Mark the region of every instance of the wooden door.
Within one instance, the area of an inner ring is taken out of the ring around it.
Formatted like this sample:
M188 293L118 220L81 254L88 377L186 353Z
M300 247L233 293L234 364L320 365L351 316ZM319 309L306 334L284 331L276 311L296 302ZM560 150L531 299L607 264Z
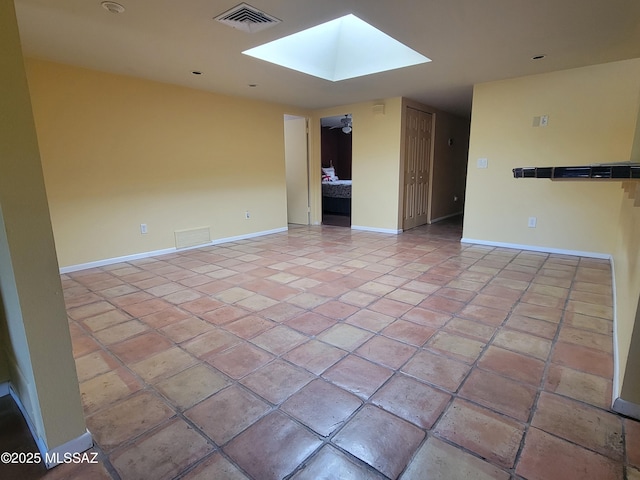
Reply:
M405 133L404 169L404 200L403 229L407 230L427 223L428 217L429 191L429 176L431 161L431 144L432 114L407 107L405 119L406 124Z

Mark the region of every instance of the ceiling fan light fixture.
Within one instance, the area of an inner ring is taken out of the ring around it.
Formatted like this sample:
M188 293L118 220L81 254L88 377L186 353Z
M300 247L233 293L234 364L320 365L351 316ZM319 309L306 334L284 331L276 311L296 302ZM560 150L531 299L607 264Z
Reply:
M342 127L342 132L346 134L348 134L352 132L352 127L349 125Z
M104 1L100 4L104 9L110 12L110 13L117 14L123 13L125 11L125 7L118 3L110 1Z

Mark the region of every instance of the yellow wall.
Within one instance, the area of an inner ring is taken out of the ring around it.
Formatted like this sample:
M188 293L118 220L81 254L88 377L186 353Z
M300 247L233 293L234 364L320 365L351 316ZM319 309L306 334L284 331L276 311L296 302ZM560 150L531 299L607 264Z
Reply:
M463 238L467 239L613 255L616 273L618 345L621 370L618 380L623 377L640 289L640 278L632 266L637 264L640 239L638 232L639 207L632 208L624 196L620 182L553 182L548 180L514 179L511 171L514 167L579 165L630 160L634 139L640 90L640 59L625 61L477 85L474 90ZM548 127L533 127L534 116L549 115ZM476 160L482 156L488 159L488 169L477 169ZM527 228L527 218L537 216L537 228Z
M287 224L287 200L283 114L307 114L288 107L193 90L165 84L29 59L27 69L59 262L65 267L175 247L174 231L209 226L214 240L285 228ZM352 225L392 231L400 230L399 213L402 99L398 97L375 102L367 102L314 112L310 123L312 223L321 223L320 161L320 117L352 113L354 126L352 170L353 174ZM457 126L441 111L442 126L438 127L445 142ZM453 213L449 202L437 215ZM384 114L374 111L373 105L384 104ZM448 164L448 150L437 154ZM140 224L147 224L148 234L140 234ZM244 218L248 209L251 219Z
M14 9L13 1L1 0L0 5L0 127L0 294L3 313L0 317L4 323L1 327L2 349L8 364L10 381L32 424L41 447L49 450L82 436L86 432L61 285L41 165Z
M628 353L627 357L621 359L619 379L623 379L621 397L625 400L640 406L640 381L638 381L638 366L640 366L640 206L635 206L640 193L640 184L628 184L629 190L629 195L623 195L620 211L619 229L620 233L617 247L614 251L615 278L617 289L617 317L628 319L635 318L635 325L631 322L619 322L617 336L621 352ZM634 141L631 156L633 162L640 163L640 104L639 106Z
M66 266L175 247L174 231L209 226L213 240L287 227L283 119L283 106L220 95L154 82L28 59L27 70L60 266ZM149 227L146 236L139 233L142 222ZM248 209L250 220L244 217Z
M556 182L512 178L513 167L573 165L629 160L635 124L639 86L640 59L478 85L474 89L464 229L465 238L608 254L612 252L617 229L620 197L620 183L604 183ZM533 127L533 118L545 114L549 116L548 127ZM476 169L476 160L482 156L488 159L488 169ZM537 216L537 228L527 228L527 218Z
M10 381L10 373L7 361L6 352L7 346L9 345L6 319L4 313L5 308L3 304L1 296L0 297L0 386L6 382Z
M352 139L352 211L351 222L352 226L396 231L400 228L398 218L400 142L402 102L400 97L373 102L366 102L313 112L312 128L314 140L312 146L312 156L310 164L310 180L312 201L312 223L317 224L321 222L321 191L320 124L320 118L351 113L353 126ZM384 114L375 114L373 105L385 104Z
M622 397L626 400L640 405L640 378L638 378L638 369L640 365L640 322L636 321L635 326L633 321L640 313L638 309L638 302L640 295L640 207L634 207L634 200L624 195L621 203L618 230L620 232L617 247L614 251L615 280L617 303L617 336L620 355L620 373L619 378L622 382Z

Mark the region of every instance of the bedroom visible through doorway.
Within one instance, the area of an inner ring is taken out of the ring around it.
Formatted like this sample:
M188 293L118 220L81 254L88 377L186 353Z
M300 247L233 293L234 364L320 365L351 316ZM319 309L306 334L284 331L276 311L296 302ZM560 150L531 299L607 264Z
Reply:
M351 227L352 162L352 135L353 127L351 113L337 116L321 118L321 164L322 170L321 174L322 182L322 224L329 225Z

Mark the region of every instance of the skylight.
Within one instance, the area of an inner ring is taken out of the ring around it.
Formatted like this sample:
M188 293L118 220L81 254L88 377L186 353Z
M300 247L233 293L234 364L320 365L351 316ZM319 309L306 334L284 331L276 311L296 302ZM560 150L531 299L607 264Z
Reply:
M332 81L338 81L429 62L430 59L406 46L352 14L342 17L242 52L244 54L304 73Z

